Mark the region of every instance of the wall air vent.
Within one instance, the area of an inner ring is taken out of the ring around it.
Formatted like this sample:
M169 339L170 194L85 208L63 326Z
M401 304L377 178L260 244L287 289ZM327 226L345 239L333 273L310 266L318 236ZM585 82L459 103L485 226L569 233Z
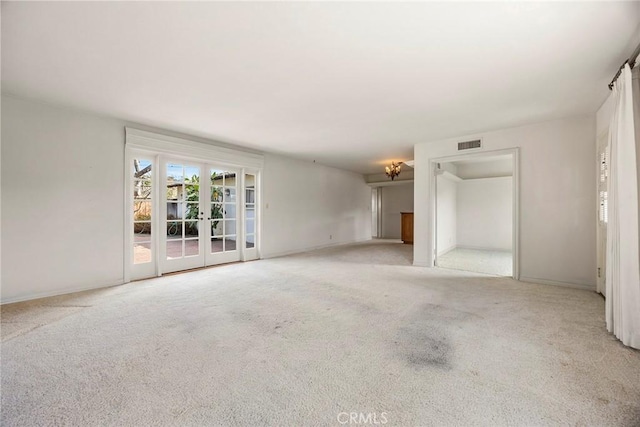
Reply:
M458 151L472 149L481 148L481 140L471 140L473 141L459 142L458 145Z

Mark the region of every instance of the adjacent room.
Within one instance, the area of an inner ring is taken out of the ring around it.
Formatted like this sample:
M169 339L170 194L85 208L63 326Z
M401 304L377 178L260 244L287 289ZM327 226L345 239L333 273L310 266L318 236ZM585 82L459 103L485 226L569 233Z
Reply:
M640 2L44 2L0 2L1 60L0 235L0 424L10 426L339 426L343 425L444 426L640 425L640 260L638 192L640 173Z
M514 220L514 185L513 174L515 158L513 154L473 156L466 160L436 162L436 232L437 256L436 263L438 267L462 270L509 277L513 276L513 246L515 225Z

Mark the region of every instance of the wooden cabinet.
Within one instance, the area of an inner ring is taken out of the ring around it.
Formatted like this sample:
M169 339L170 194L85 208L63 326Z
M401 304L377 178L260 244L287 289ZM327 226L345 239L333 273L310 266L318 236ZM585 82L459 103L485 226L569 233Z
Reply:
M404 244L413 244L413 212L401 212L401 238Z

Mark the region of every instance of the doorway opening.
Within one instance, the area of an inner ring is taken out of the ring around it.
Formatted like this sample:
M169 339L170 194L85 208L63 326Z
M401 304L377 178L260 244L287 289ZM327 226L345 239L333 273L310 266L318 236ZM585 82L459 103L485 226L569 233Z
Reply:
M435 263L437 267L475 272L499 276L516 277L516 232L517 186L515 182L516 160L514 153L482 153L439 160L434 164L435 176L435 208L436 212Z
M371 220L371 234L372 238L382 238L382 189L379 187L372 187L371 210L372 215Z

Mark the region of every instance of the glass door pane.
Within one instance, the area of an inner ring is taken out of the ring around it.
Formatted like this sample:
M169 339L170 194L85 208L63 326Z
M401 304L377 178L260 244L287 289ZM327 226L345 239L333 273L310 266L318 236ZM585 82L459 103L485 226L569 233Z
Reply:
M220 253L224 251L224 233L223 229L224 225L224 180L225 170L210 169L210 216L207 218L210 223L211 234L210 241L210 253Z
M238 235L238 173L232 170L209 167L210 178L208 220L209 241L207 259L208 265L239 260L239 249L236 242Z
M134 158L132 162L133 171L133 182L132 182L133 194L133 265L140 264L151 263L153 259L152 246L152 161L148 159Z
M220 253L236 251L237 221L237 174L234 172L212 168L210 171L211 191L210 190L211 198L210 200L211 206L209 219L211 232L210 243L210 253Z
M167 259L178 259L183 257L183 229L184 207L183 197L184 189L184 165L168 164L167 169L166 196L167 205L166 228L166 255Z
M166 216L164 220L165 267L164 271L172 271L198 267L204 265L204 258L201 252L201 227L203 222L204 212L202 204L200 179L202 167L198 165L169 161L166 165L166 179L164 192L166 207Z
M245 174L245 248L250 249L255 248L256 240L256 222L257 218L256 213L256 176L253 174Z
M224 220L224 224L223 228L224 234L224 252L237 251L236 243L237 231L237 174L234 172L226 172L224 186L223 210Z

